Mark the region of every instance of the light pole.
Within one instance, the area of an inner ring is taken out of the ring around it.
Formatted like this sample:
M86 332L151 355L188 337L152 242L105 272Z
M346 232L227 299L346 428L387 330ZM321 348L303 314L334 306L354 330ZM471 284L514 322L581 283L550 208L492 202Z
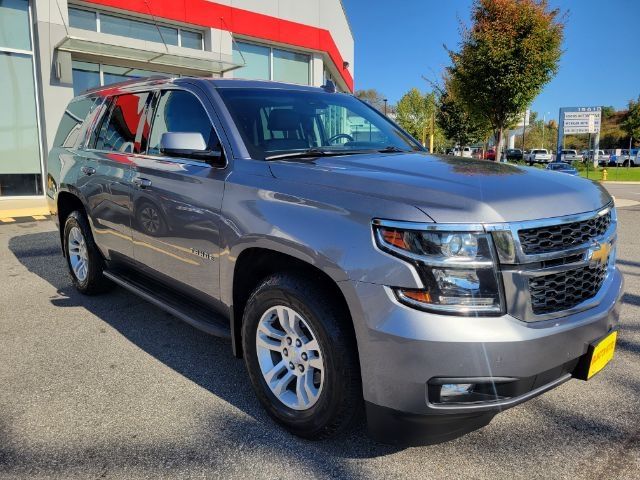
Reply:
M550 112L546 112L543 116L542 136L542 147L544 150L545 146L545 135L546 117L548 115L550 115Z
M384 113L386 117L387 114L387 105L388 99L384 98L386 99L383 99L384 103Z

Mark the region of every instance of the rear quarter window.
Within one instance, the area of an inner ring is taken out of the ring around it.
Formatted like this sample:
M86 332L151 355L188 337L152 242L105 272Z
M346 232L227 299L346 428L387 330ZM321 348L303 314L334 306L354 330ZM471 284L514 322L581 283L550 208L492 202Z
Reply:
M76 146L79 139L82 127L90 112L94 109L97 102L95 98L82 98L72 100L66 109L61 120L54 141L54 147L72 148Z

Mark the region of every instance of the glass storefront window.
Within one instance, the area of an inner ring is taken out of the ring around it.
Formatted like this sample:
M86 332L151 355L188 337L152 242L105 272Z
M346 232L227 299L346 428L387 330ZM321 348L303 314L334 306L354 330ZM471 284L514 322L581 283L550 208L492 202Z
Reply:
M2 106L0 113L0 196L34 195L41 193L40 179L41 167L38 124L36 110L36 93L33 73L32 56L26 55L0 52L0 91L4 92Z
M69 24L71 27L94 31L97 31L97 15L95 11L91 11L74 8L69 7Z
M302 53L278 49L260 45L243 42L234 42L233 51L233 62L245 65L237 70L237 78L272 80L308 85L311 83L310 74L310 56Z
M273 80L308 85L310 82L310 70L309 65L310 61L310 57L304 54L277 49L273 49Z
M235 42L233 52L233 59L234 63L245 64L242 68L237 71L240 78L270 80L270 48L268 47L241 42Z
M0 0L0 48L2 47L30 51L31 49L29 18L29 5L27 0Z
M136 78L140 78L154 76L171 76L170 74L139 69L134 69L127 67L122 67L103 65L103 85L107 85Z
M102 65L95 63L79 61L73 60L72 65L74 95L76 96L89 89L132 79L154 76L178 76L173 74L133 68L109 65Z
M87 62L73 61L72 64L72 73L74 93L76 96L89 89L101 86L99 69L99 65L97 64Z
M154 42L170 44L178 46L178 29L164 26L158 26L153 24L107 14L100 14L100 32L105 33Z
M154 23L139 20L135 18L129 18L86 8L79 8L70 6L68 10L70 27L133 38L141 40L178 46L200 50L204 49L202 32L195 31L164 25L158 25ZM0 5L6 1L0 0ZM14 2L18 0L9 0Z
M202 43L203 39L202 34L198 32L194 32L185 30L180 30L181 40L181 46L186 48L199 49L201 50L203 47Z

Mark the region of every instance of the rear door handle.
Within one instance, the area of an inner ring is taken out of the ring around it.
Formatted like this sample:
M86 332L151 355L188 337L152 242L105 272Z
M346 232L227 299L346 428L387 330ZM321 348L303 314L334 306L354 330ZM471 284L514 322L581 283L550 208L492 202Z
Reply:
M85 175L90 176L96 173L96 171L94 167L87 166L83 166L82 168L81 166L81 172Z
M151 187L152 183L150 179L140 177L136 177L133 179L133 183L140 188L146 188Z

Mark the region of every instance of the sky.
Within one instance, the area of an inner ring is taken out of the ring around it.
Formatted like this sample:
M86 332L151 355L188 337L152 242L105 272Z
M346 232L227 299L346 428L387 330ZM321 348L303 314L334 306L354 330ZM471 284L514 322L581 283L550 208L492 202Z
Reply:
M343 0L355 39L355 89L375 88L381 92L394 104L412 86L428 92L432 88L421 78L439 79L443 70L450 62L443 45L456 50L460 41L459 22L469 23L471 0ZM628 100L640 96L640 0L550 0L550 5L568 12L562 56L557 76L547 85L532 104L532 110L539 112L539 116L558 117L558 108L569 106L613 106L617 109L626 108Z

